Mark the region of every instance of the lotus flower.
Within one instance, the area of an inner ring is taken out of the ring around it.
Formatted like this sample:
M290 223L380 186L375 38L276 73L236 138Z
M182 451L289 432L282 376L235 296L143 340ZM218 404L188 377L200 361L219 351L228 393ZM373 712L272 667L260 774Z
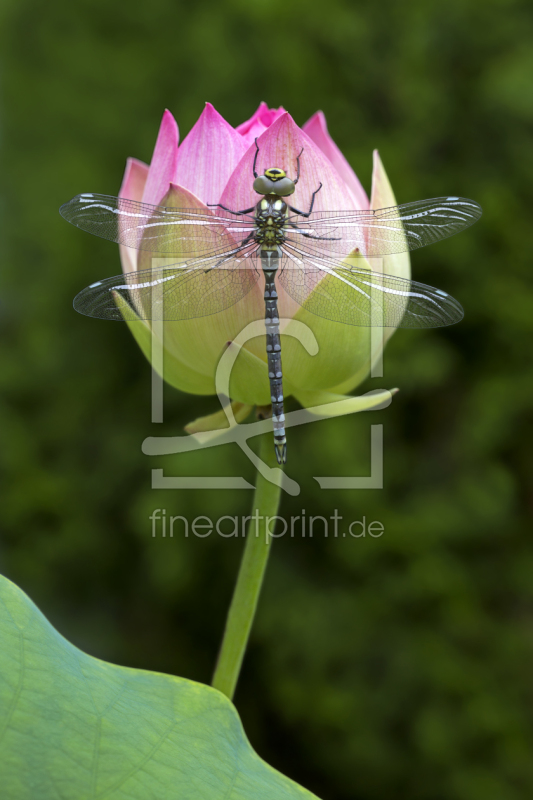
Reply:
M132 157L128 160L120 194L124 198L177 208L190 207L209 212L208 204L220 203L230 209L239 210L254 206L260 198L252 189L256 138L259 148L259 170L278 165L294 178L297 157L303 147L300 178L290 204L306 211L313 193L322 182L322 189L316 196L314 210L364 210L395 205L396 201L377 151L375 150L371 197L370 201L355 174L329 134L323 112L318 112L300 129L283 108L270 109L263 103L249 120L233 129L208 102L198 121L180 145L177 124L169 111L164 113L150 167ZM282 355L285 397L292 395L305 407L323 404L347 394L366 377L373 362L381 353L382 345L371 342L370 329L332 322L313 315L281 293L279 303L280 317L291 320L282 334ZM259 280L254 288L240 301L225 311L211 316L164 324L162 376L168 383L185 392L204 395L215 394L215 371L222 353L248 324L264 318L263 284ZM263 334L247 341L239 353L231 374L230 395L243 418L242 409L270 404L265 338ZM150 267L150 253L120 247L123 272L129 273ZM155 327L145 320L127 321L146 357L150 358ZM384 272L404 278L410 277L409 255L404 253L385 257L381 266ZM293 321L304 322L312 331L318 344L318 354L310 355L290 330Z

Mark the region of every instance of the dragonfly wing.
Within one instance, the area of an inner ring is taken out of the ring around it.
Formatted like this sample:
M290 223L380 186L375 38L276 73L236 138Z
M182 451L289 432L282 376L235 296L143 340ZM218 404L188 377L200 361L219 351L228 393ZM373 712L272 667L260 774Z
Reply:
M472 200L455 197L445 197L419 201L382 209L362 211L312 212L308 218L296 216L290 218L290 230L288 238L294 241L298 237L313 251L332 256L338 254L346 256L356 249L371 257L383 256L415 249L434 243L453 235L470 226L481 217L482 210L479 204Z
M122 198L97 194L80 194L61 207L59 212L68 222L90 233L126 246L163 255L191 257L229 250L248 236L254 229L253 217L235 215L221 210L217 213L206 211L202 208L189 208L179 209L142 203Z
M76 311L87 316L120 321L126 316L119 306L124 310L124 302L132 312L131 318L139 317L143 319L183 320L212 315L231 307L245 296L256 283L260 273L251 266L243 266L243 262L226 262L220 266L216 266L216 259L211 259L211 266L204 258L200 264L166 266L160 268L125 274L105 279L85 288L75 297L73 305Z
M285 251L282 268L278 274L280 283L288 294L306 310L318 316L337 322L359 326L399 327L406 328L427 328L451 325L461 320L464 314L462 307L454 298L442 290L413 281L376 272L368 269L351 266L318 256L306 258L304 262ZM361 259L363 265L368 263Z

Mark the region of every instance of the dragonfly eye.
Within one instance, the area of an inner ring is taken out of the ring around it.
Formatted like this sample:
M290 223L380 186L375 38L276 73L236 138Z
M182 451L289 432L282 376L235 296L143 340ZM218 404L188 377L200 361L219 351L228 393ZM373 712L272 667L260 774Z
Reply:
M267 170L264 175L258 177L254 180L253 187L254 191L261 195L274 194L280 196L287 196L293 194L295 190L295 183L281 170ZM275 171L282 174L274 180L269 174Z

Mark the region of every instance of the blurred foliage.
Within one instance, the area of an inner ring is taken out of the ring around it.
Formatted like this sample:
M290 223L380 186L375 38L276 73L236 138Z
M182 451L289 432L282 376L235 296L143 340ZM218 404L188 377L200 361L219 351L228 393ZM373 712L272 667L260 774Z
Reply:
M326 800L520 800L533 796L531 657L533 610L531 423L533 306L530 281L532 188L533 12L528 0L374 3L246 0L112 4L97 0L4 0L2 8L2 220L0 284L0 463L2 471L2 571L23 588L64 635L91 654L119 663L209 681L243 542L223 537L152 539L149 516L156 507L187 517L247 514L251 498L248 492L152 491L150 468L181 475L242 475L253 482L252 465L234 446L179 458L149 459L140 450L145 436L180 433L187 421L216 409L215 400L166 392L166 423L150 424L150 370L125 327L79 317L71 308L72 297L82 286L120 270L116 248L67 226L56 213L60 204L82 190L116 194L129 154L149 162L162 111L169 106L185 135L209 99L234 126L252 115L260 100L286 107L300 125L319 108L325 111L332 134L368 189L372 149L378 146L399 202L449 194L474 197L486 213L474 229L413 256L414 277L453 293L465 305L466 319L453 329L396 333L386 350L384 379L368 380L362 389L400 386L390 409L290 430L289 474L301 482L301 496L282 500L282 516L307 514L382 521L386 531L380 539L284 536L276 542L236 702L253 745L263 758ZM385 425L385 490L319 492L313 475L368 475L371 423Z

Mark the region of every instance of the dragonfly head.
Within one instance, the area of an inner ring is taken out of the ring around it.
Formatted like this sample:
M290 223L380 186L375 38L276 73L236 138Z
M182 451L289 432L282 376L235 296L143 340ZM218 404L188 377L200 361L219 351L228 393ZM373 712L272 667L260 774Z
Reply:
M283 197L293 194L295 190L295 182L288 177L284 170L275 167L265 170L264 174L256 177L253 184L253 190L262 195L273 194Z

